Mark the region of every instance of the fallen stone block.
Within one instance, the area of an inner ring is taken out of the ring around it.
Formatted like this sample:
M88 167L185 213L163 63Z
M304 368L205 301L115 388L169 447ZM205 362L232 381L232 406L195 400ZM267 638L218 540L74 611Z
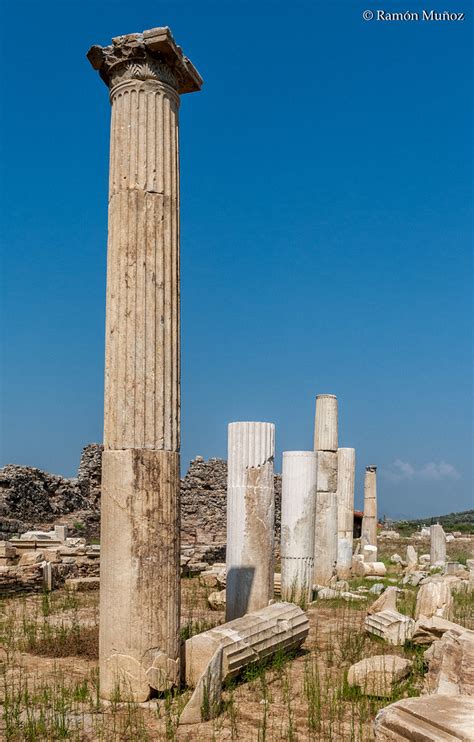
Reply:
M465 628L455 623L437 616L428 617L420 616L416 622L412 639L413 643L420 645L428 645L441 638L446 631L453 631L459 633L463 632Z
M212 592L208 597L208 604L212 610L225 610L226 604L226 590L225 589L218 591Z
M383 593L385 589L385 585L382 583L375 583L369 590L370 593L374 594L379 595Z
M435 615L444 618L449 619L452 613L453 601L450 587L446 581L430 581L420 587L418 592L415 610L415 620L422 616L430 617Z
M410 672L412 664L410 660L394 655L378 655L366 658L353 665L349 669L347 679L349 686L355 687L359 687L363 694L381 697L391 696L394 684L407 676Z
M18 563L18 567L23 567L30 566L34 564L37 564L44 561L44 557L43 552L39 551L27 551L21 555L20 559Z
M427 572L417 571L406 574L403 578L402 583L404 585L409 585L415 587L419 585L422 581L424 579L428 576Z
M473 742L474 738L472 721L474 717L474 699L466 696L455 697L437 695L403 699L382 709L377 715L374 723L375 741L380 742L403 742L407 740L421 742Z
M185 677L187 686L195 687L208 666L217 649L222 646L222 680L238 675L247 664L271 657L275 652L283 650L293 650L299 647L308 635L309 621L304 611L294 604L279 602L194 636L185 642Z
M415 624L414 620L404 615L392 610L385 610L377 613L367 615L364 623L364 627L367 632L378 636L393 645L403 645L406 641L411 639L413 635Z
M65 587L67 590L80 592L94 590L98 590L100 586L100 577L78 577L76 578L70 578L65 580Z
M216 717L220 713L221 705L223 648L220 645L215 651L207 666L198 680L196 686L192 695L182 712L179 721L179 725L188 724L194 724L209 720Z
M406 551L406 561L408 570L416 569L418 562L418 557L417 553L415 549L412 545L408 545Z
M429 668L425 680L425 691L430 694L440 694L450 696L456 696L461 695L474 696L474 632L466 629L460 632L456 629L446 631L440 639L434 642L424 655L425 659L429 661Z
M368 614L376 614L387 610L395 612L397 607L396 602L398 588L391 586L386 588L386 589L380 596L368 609Z
M377 546L371 545L369 544L362 547L362 553L364 558L364 562L371 562L369 563L377 562Z
M368 576L383 577L386 575L386 568L383 562L366 562L355 561L353 564L353 572L355 576L366 577Z

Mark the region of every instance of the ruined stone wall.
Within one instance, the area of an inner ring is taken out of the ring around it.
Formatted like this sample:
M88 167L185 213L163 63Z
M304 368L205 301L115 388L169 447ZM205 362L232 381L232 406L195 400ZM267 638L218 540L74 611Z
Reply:
M0 470L0 539L7 539L13 534L36 528L43 528L56 522L67 523L71 533L97 538L99 534L101 467L102 445L92 444L83 449L76 479L69 479L47 473L35 468L13 465L9 465ZM222 547L226 540L226 514L227 462L213 457L207 461L198 455L190 464L187 474L181 481L181 535L182 545L192 547L202 545ZM279 546L281 498L281 475L277 474L275 478L275 512L276 542Z

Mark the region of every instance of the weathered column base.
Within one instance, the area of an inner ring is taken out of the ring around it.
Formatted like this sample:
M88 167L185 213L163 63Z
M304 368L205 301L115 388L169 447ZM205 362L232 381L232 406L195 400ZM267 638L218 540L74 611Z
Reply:
M313 557L281 557L281 597L283 601L300 604L306 604L312 601L313 587L314 561Z
M180 600L179 565L179 453L144 449L104 450L102 470L101 531L100 631L99 642L100 695L105 700L117 699L143 702L149 698L151 689L164 691L179 683L179 632Z
M323 585L328 585L330 580L335 574L337 558L337 498L336 491L328 492L324 492L318 491L316 501L315 553L314 564L314 584Z

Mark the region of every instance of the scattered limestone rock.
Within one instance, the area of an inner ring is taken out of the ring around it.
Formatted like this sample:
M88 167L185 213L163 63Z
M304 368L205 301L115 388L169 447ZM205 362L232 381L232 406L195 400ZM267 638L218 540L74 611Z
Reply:
M209 605L212 610L225 610L226 604L226 590L225 589L218 591L212 592L208 597L208 601Z
M463 695L474 696L474 632L466 629L460 632L456 629L446 631L440 639L434 642L424 655L425 659L429 661L429 669L425 681L425 691L430 694L434 693L452 696Z
M450 586L444 581L431 581L421 586L417 596L415 612L415 620L422 616L430 617L435 615L444 618L449 619L452 613L453 601Z
M396 599L398 591L398 588L391 586L386 589L374 603L370 606L368 610L368 614L373 614L388 610L389 611L396 612Z
M376 655L362 660L349 668L347 680L350 687L358 686L365 695L371 695L381 697L390 696L393 689L393 684L404 678L409 674L412 664L410 660L394 655Z
M382 583L375 583L369 590L369 592L374 594L379 595L385 590L385 585Z
M72 591L83 592L83 591L98 590L100 585L100 579L97 577L79 577L77 578L70 578L65 580L65 588Z
M403 562L402 557L397 553L393 553L390 558L390 562L393 564L400 564Z
M437 616L428 617L420 616L416 622L412 640L414 644L423 645L427 645L441 638L446 631L461 633L466 629L460 625Z
M412 572L405 575L402 581L402 585L409 585L415 587L419 585L422 581L424 579L428 576L427 572L418 571L416 572Z
M377 613L367 615L364 624L366 632L378 636L393 645L403 645L406 641L411 639L413 635L415 624L414 620L396 611L389 610L385 610Z
M474 699L466 696L455 697L438 695L413 698L406 698L384 708L377 714L374 725L375 738L376 742L402 742L406 740L424 742L472 742L474 738L472 730L472 720L474 716Z

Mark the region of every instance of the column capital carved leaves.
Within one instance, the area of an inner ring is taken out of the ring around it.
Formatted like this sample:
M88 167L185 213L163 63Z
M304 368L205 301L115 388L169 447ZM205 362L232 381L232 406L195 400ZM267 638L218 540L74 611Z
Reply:
M152 29L144 32L115 37L111 45L104 47L95 45L90 48L87 56L94 69L98 70L100 75L111 91L119 84L131 80L156 80L167 84L180 94L197 91L201 88L202 80L198 72L173 39L168 27Z

